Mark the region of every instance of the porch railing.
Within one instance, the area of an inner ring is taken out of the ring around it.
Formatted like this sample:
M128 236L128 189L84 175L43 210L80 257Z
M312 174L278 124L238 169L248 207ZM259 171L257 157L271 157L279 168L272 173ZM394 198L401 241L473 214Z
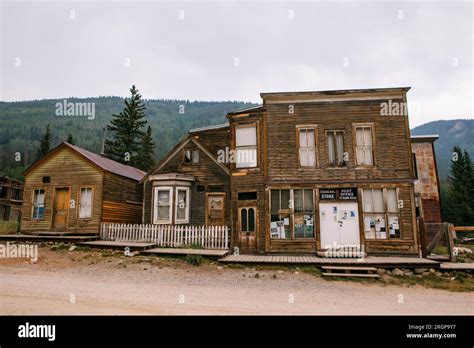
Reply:
M163 247L179 247L195 245L200 246L206 249L229 249L229 228L226 226L191 226L169 225L133 224L125 224L101 223L100 238L107 241L120 241L143 242L155 243Z

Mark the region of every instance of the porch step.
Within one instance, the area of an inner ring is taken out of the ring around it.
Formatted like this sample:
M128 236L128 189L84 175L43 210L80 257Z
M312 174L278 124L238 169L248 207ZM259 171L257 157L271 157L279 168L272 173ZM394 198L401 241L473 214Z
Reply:
M37 235L15 234L10 235L0 235L0 241L9 241L28 242L26 241L33 242L58 242L71 243L91 241L97 240L100 237L92 235L87 236L83 235L69 235L65 236L51 235L47 236L43 235Z
M200 255L208 257L224 257L230 250L224 249L225 250L217 249L201 249L179 248L153 248L143 251L143 253L153 254L172 255Z
M377 270L377 268L373 267L362 267L342 266L322 266L322 269L325 270L332 270L353 271L364 271L368 272L371 271L376 272Z
M322 273L323 276L342 277L348 277L367 278L378 278L381 277L377 274L372 274L354 273Z
M322 272L323 276L342 277L348 277L369 278L379 278L379 275L371 272L376 272L378 268L372 267L365 267L343 266L322 266L321 269L328 272Z
M108 248L123 249L128 247L131 250L144 250L152 248L158 245L155 243L138 242L120 241L107 241L99 240L97 241L93 241L77 243L78 245L85 246L100 248Z

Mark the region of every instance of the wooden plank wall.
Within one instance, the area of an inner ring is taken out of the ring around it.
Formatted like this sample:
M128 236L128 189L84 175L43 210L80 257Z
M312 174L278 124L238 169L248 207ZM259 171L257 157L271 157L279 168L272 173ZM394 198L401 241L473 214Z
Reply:
M135 181L112 173L106 172L104 176L104 186L102 220L104 222L127 223L141 223L142 219L142 186Z
M25 233L30 233L36 231L43 231L52 230L54 192L56 187L70 187L70 199L74 199L76 203L74 208L69 207L67 228L62 230L76 230L82 233L98 233L101 214L102 180L103 172L92 164L70 149L64 148L26 175L25 179L24 198L22 208L21 230ZM89 219L78 219L78 203L79 188L82 186L94 187L94 196L92 217ZM45 188L45 197L44 218L41 220L34 220L31 218L32 212L32 197L33 189ZM43 176L50 176L51 180L50 184L43 184Z

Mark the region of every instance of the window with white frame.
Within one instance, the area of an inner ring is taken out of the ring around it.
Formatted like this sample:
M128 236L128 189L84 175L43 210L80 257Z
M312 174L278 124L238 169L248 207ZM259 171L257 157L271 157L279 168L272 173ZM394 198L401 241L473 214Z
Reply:
M43 219L44 215L45 190L43 189L36 189L33 191L32 208L32 219L39 220L39 219Z
M328 165L335 167L340 167L345 165L344 156L344 131L328 131L327 134L328 156Z
M81 219L86 218L90 218L92 214L92 192L93 192L92 188L81 188L80 190L79 205L79 218Z
M396 188L371 188L367 189L363 189L363 203L364 223L365 239L394 239L401 238L401 233L399 212L398 205L398 196Z
M189 223L189 215L190 189L186 187L176 187L176 202L175 217L175 221L177 224L184 223Z
M299 156L300 166L305 167L316 167L316 158L315 135L315 127L298 127L298 132Z
M373 156L372 126L355 126L356 158L356 165L374 165Z
M236 168L250 168L257 167L257 139L256 124L252 125L248 125L236 126L235 131L236 138L235 141L236 148L235 153Z
M172 217L173 195L173 191L172 187L156 187L155 190L155 194L154 198L155 202L154 217L154 223L161 224L172 224Z

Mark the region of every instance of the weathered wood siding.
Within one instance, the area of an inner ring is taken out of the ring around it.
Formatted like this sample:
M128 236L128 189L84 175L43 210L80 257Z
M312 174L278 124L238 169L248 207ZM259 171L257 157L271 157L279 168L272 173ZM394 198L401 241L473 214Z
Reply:
M411 167L411 155L408 130L406 126L406 116L380 116L381 100L371 101L356 101L313 103L294 103L294 114L289 114L289 104L266 104L266 132L268 147L268 179L272 181L285 180L311 182L328 180L332 181L343 180L377 180L412 179ZM375 137L374 152L375 164L374 168L356 168L353 125L358 123L372 123ZM297 135L296 130L296 125L317 125L317 161L318 165L314 168L300 168L298 161ZM344 134L344 151L348 153L348 160L345 168L334 168L328 165L328 156L326 132L332 130L342 130Z
M54 194L55 188L68 187L70 190L70 198L75 200L74 207L69 207L67 218L67 227L59 229L61 231L67 230L76 231L83 233L98 233L100 223L102 208L101 201L103 189L102 182L103 172L72 150L67 148L63 148L56 153L49 159L39 165L26 175L25 180L24 198L22 207L21 230L25 233L30 233L42 231L56 230L52 228ZM79 191L80 187L92 187L94 191L92 214L91 218L87 219L78 219L78 205ZM34 189L45 189L45 194L44 217L40 220L32 220L32 195ZM43 180L44 176L50 176L50 183L44 185Z
M238 222L238 208L245 206L257 206L257 226L256 242L257 252L262 252L266 249L265 244L265 229L267 212L265 203L268 194L265 188L265 172L266 166L264 136L264 116L262 112L251 113L246 116L240 116L230 119L231 130L230 131L230 145L231 149L235 149L235 126L255 122L257 125L257 150L258 148L257 168L243 169L236 169L234 164L231 165L232 171L231 181L232 195L232 246L240 246L240 236ZM238 192L251 192L253 191L257 192L257 200L251 201L238 201Z
M135 181L112 173L106 172L104 176L104 180L102 222L121 223L141 223L142 219L142 187Z
M220 186L226 195L225 220L226 225L230 226L230 183L228 174L192 142L191 140L183 149L179 151L160 169L156 171L152 171L149 175L164 173L177 172L194 176L195 180L191 187L191 197L190 224L195 225L206 225L206 192L210 192L212 187L216 188ZM212 147L208 151L215 154L217 160L217 150L224 149L228 142L227 130L218 132L211 131L211 140L207 140L207 131L200 132L199 137L197 141L204 146L205 143ZM144 184L145 189L144 198L145 202L143 223L152 223L153 191L152 183L147 179ZM191 150L200 150L200 159L199 164L184 164L184 158L183 151L188 149ZM197 190L199 185L202 190Z

